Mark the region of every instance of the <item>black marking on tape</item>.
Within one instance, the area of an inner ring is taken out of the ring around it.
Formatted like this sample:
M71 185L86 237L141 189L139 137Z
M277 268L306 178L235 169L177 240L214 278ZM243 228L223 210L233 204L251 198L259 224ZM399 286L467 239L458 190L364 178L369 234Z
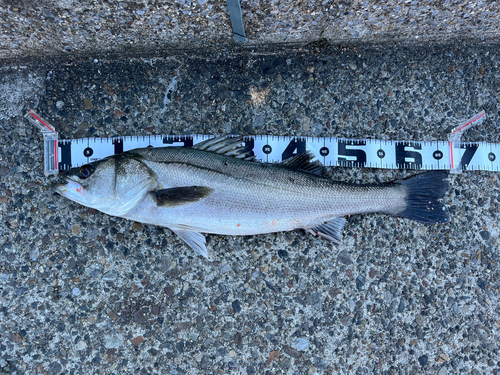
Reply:
M420 152L408 150L409 151L405 150L405 147L411 147L416 150L422 150L422 144L415 142L397 142L395 147L396 151L396 164L399 169L422 169L422 155ZM407 158L415 160L408 162L406 160Z
M463 170L467 170L469 165L479 146L479 144L475 143L476 144L472 144L462 145L459 147L466 150L462 156L460 163L461 167Z
M94 152L92 148L88 147L84 149L83 154L86 157L90 157L92 156Z
M285 160L292 157L302 153L306 152L306 141L305 139L301 139L293 138L289 143L285 149L282 154L282 160Z
M320 155L324 157L328 156L330 151L329 152L329 148L325 146L326 147L322 147L319 152L320 152Z
M183 143L183 147L188 148L193 146L194 145L193 138L188 136L167 136L163 138L163 144L170 144L179 143L177 142Z
M378 151L377 149L377 156L381 159L383 159L386 155L385 151L383 149L379 149Z
M59 170L67 170L71 168L72 167L71 150L71 143L69 142L59 142L59 147L61 151L60 153L61 159L59 163Z
M367 157L365 151L361 149L355 149L345 147L347 146L362 146L366 145L366 141L362 140L338 140L338 161L340 166L347 167L362 167L366 166ZM347 157L355 157L357 160L347 160L346 156Z
M442 151L440 150L435 150L432 155L435 160L440 160L442 159L444 155Z
M115 155L120 154L124 152L123 149L123 139L119 138L121 139L113 139L113 142L112 142L114 146L114 153Z
M245 149L248 153L251 156L255 156L255 154L253 150L255 146L255 142L253 138L252 140L251 138L249 139L244 139Z
M272 147L269 145L264 145L262 149L265 154L267 155L271 153L272 151Z
M492 162L496 160L496 155L492 152L491 151L488 155L489 162L490 161Z

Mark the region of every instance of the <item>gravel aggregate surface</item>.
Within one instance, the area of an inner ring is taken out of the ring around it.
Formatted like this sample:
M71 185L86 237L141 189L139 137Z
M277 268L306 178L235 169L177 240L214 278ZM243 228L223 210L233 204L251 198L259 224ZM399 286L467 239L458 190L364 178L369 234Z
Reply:
M488 113L485 122L466 133L465 140L500 142L500 56L498 44L432 46L334 48L326 44L269 53L248 52L147 59L136 58L71 60L37 63L0 69L0 374L208 374L446 374L451 373L500 374L499 253L500 182L498 173L468 171L452 177L444 201L450 212L450 223L434 226L381 215L356 215L348 218L339 247L300 231L245 237L209 235L207 240L213 263L199 257L168 230L116 218L66 200L47 189L53 178L43 176L42 137L22 116L31 107L55 126L62 138L163 134L268 134L416 140L446 140L452 127L483 109ZM412 171L336 168L334 177L349 182L379 183L411 175Z
M272 1L243 0L241 4L244 25L248 43L245 47L234 42L229 14L225 0L130 1L56 0L43 0L35 2L23 0L15 2L7 1L0 2L0 62L16 62L20 59L39 61L42 57L51 58L57 55L63 58L75 55L100 57L107 54L114 56L163 56L185 50L236 48L250 49L267 47L271 45L316 43L321 40L333 44L347 44L396 42L401 43L441 43L459 40L476 41L496 41L500 35L500 7L498 1L466 0L427 1L407 0L363 0L347 1L343 0L299 1L288 0Z

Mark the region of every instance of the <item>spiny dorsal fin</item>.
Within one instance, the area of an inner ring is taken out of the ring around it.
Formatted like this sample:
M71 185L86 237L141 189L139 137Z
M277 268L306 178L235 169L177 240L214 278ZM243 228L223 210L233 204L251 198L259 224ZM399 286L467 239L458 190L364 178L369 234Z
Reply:
M217 137L202 142L195 145L192 147L195 149L216 153L248 161L257 161L254 156L252 151L247 149L243 143L245 142L243 137Z
M158 207L173 207L177 206L196 202L206 197L212 193L213 189L208 187L200 186L187 186L185 187L178 187L153 191L149 192L155 197L156 201Z
M288 168L299 170L315 174L319 176L326 177L330 177L330 173L318 160L312 161L315 156L307 151L285 160L279 164Z

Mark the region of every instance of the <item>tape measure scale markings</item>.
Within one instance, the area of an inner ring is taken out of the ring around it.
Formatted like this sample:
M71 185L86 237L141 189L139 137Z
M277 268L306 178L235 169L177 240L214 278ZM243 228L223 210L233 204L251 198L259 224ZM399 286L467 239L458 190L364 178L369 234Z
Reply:
M298 137L263 135L244 136L243 140L248 151L253 153L257 159L266 162L279 162L307 150L313 153L325 166L354 167L364 167L388 169L439 170L449 170L453 173L459 173L463 170L477 170L500 171L500 161L497 156L500 152L500 144L482 142L478 143L460 141L463 132L483 121L486 113L483 111L453 129L449 141L400 141L369 139L348 139L332 137ZM207 135L167 135L131 136L108 138L89 138L58 140L56 130L31 109L25 117L42 131L44 138L44 162L45 174L57 174L59 170L65 170L99 160L108 156L137 148L152 147L189 147L215 136Z

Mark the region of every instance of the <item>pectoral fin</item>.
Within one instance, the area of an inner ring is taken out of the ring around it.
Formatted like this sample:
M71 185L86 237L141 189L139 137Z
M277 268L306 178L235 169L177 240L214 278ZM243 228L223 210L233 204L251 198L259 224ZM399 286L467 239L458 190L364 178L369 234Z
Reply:
M323 224L307 230L316 236L317 235L324 238L329 240L337 244L340 244L341 238L341 232L344 225L347 219L341 218L336 218L332 220Z
M197 252L205 258L210 259L206 247L206 237L199 233L195 231L177 227L170 227L170 229L176 234L191 248Z
M159 190L150 192L154 197L158 206L161 207L173 207L177 206L196 202L206 197L212 193L213 189L203 186L187 186L185 187L178 187L166 189Z

